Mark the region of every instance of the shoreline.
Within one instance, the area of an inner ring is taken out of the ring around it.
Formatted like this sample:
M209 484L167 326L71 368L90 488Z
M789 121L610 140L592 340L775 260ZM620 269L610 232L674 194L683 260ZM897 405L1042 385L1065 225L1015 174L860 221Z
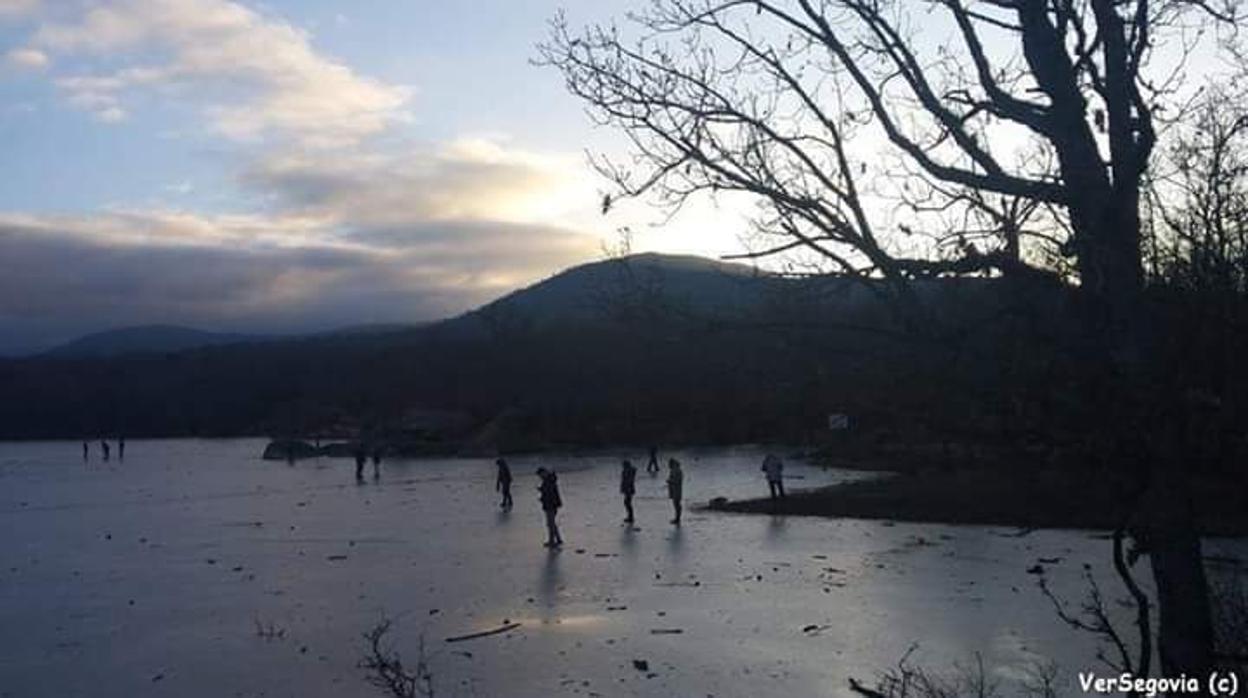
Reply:
M1111 531L1129 514L1119 483L1108 477L1089 477L1070 472L1013 474L980 469L903 472L820 488L795 490L775 504L766 496L699 505L697 510L740 514L824 517L935 524L1015 527L1023 530L1048 529ZM1239 489L1207 480L1192 484L1197 520L1203 537L1248 538L1248 513L1236 493Z

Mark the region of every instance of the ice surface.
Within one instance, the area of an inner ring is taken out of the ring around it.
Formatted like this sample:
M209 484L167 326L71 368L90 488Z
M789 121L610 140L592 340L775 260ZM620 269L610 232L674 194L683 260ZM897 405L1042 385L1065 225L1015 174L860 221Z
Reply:
M293 465L260 461L263 441L129 441L126 460L101 463L96 446L85 464L78 443L0 444L0 696L378 696L356 664L365 650L361 635L383 617L394 618L393 647L412 660L423 635L440 696L843 696L848 675L870 680L919 642L914 661L935 669L973 660L979 651L993 676L1009 680L1038 658L1055 658L1069 673L1093 665L1093 643L1062 625L1026 570L1042 557L1063 559L1046 567L1057 591L1078 602L1082 563L1106 568L1108 544L1080 531L1041 531L1019 538L1002 529L732 515L687 510L682 528L672 527L662 478L645 475L644 453L513 458L515 510L498 510L492 459L387 461L378 480L357 484L349 460L314 459ZM766 494L757 448L676 452L684 464L686 504ZM557 468L565 506L560 517L566 544L560 552L546 550L533 470L540 464ZM617 489L619 456L638 462L637 530L625 527ZM856 476L788 461L789 488L811 487ZM507 621L522 624L511 632L450 644L444 639L498 627Z

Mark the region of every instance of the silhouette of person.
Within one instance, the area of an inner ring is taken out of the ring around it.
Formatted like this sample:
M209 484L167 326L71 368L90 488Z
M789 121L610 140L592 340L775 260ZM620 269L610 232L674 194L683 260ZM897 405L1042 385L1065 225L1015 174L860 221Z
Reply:
M365 452L362 447L358 447L354 453L356 468L355 474L357 481L363 481L364 477L363 472L367 459Z
M633 499L635 492L635 480L637 471L630 460L625 459L622 463L621 469L620 492L623 496L627 515L625 522L630 524L634 523Z
M380 467L382 460L381 448L377 448L373 450L371 458L373 467L373 476L375 480L380 479Z
M119 460L124 460L125 456L126 443L124 437L120 437L118 441L118 448Z
M82 441L82 456L84 461L89 460L89 445L87 441Z
M657 474L661 469L658 459L656 446L650 446L648 455L647 472L648 474L653 475Z
M681 522L682 508L683 484L683 473L680 462L673 458L669 460L669 474L666 481L669 497L672 502L674 510L674 518L671 523L679 526Z
M108 461L110 457L110 446L106 440L101 439L100 443L103 454L103 460Z
M548 539L545 545L552 548L561 546L563 542L556 520L558 510L562 505L557 483L557 474L544 468L539 468L537 472L540 479L539 489L541 505L544 513L548 534Z
M496 492L501 492L502 496L502 500L500 504L500 508L507 509L511 509L513 505L511 492L512 476L511 470L505 460L501 457L496 460L497 471L496 484Z
M780 499L784 499L786 496L783 483L783 463L781 459L774 454L769 453L765 456L760 470L764 472L769 488L770 498L774 507Z

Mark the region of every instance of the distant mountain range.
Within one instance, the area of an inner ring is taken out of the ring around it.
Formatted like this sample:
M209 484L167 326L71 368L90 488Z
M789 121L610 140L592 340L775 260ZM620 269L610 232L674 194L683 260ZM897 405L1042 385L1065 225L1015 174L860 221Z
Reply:
M939 280L920 284L917 291L945 314L976 327L977 348L963 366L943 365L936 354L898 334L892 316L866 284L837 277L792 278L697 257L644 254L577 266L462 315L422 325L368 325L303 336L220 333L170 325L127 328L90 335L38 356L0 360L0 439L71 438L90 435L167 436L289 435L335 433L413 423L413 415L454 413L483 433L521 435L525 444L589 445L657 439L690 443L739 442L814 428L831 412L886 403L893 411L909 397L927 401L952 369L990 372L998 334L1012 326L998 317L1009 297L994 279ZM945 405L940 416L952 418L956 410ZM485 452L494 441L474 441Z
M594 319L612 313L622 313L661 298L665 304L679 303L702 312L734 312L756 298L759 282L776 278L751 267L697 257L647 253L616 260L584 264L557 274L544 281L512 293L458 317L432 323L382 323L350 326L328 331L300 335L258 334L210 331L178 325L158 324L119 328L92 333L40 353L43 357L61 359L105 359L137 354L167 354L228 345L394 334L438 324L463 331L479 329L506 316L541 320L545 322Z
M402 332L420 327L420 324L379 323L353 326L305 335L279 335L215 332L177 325L154 324L121 328L92 333L40 353L43 357L62 359L104 359L136 354L167 354L219 346L284 341L313 338L361 336Z
M138 353L168 353L215 346L263 341L271 337L236 333L220 333L173 325L146 325L115 329L89 334L52 349L44 353L46 357L68 359L109 358Z

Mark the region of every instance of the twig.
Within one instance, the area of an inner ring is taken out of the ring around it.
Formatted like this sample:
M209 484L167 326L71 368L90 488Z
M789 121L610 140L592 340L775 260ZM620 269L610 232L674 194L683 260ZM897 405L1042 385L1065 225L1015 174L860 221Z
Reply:
M852 677L850 677L849 680L850 689L855 692L868 698L888 698L883 693L869 688L865 686L860 682Z
M446 638L445 642L452 643L466 641L508 632L522 626L517 622L512 622L493 629L454 637Z

